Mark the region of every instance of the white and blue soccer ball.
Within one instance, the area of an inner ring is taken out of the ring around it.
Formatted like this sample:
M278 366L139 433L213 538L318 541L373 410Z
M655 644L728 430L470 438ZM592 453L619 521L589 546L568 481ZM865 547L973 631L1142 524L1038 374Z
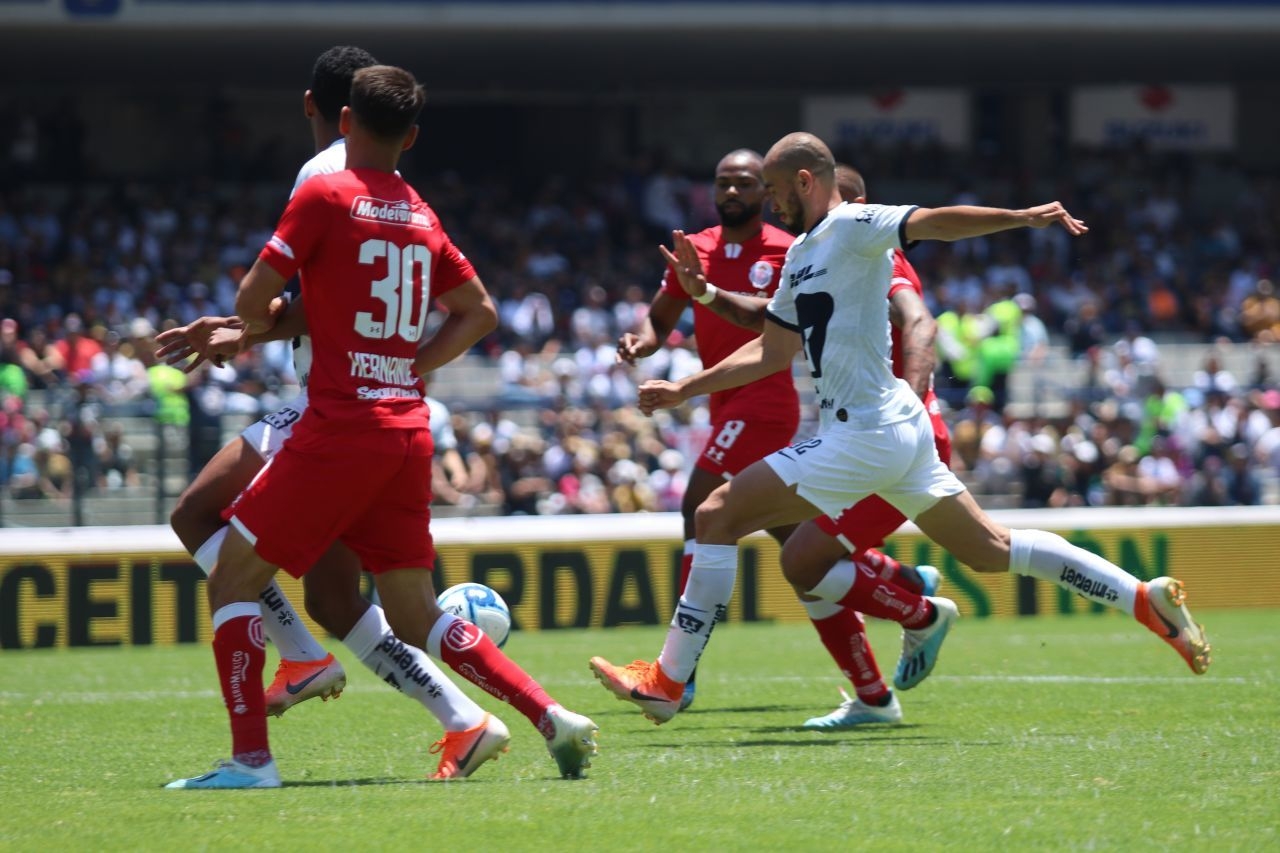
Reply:
M485 585L472 581L451 586L438 596L437 602L443 611L460 617L478 626L497 647L502 648L510 635L512 617L508 605L496 591Z

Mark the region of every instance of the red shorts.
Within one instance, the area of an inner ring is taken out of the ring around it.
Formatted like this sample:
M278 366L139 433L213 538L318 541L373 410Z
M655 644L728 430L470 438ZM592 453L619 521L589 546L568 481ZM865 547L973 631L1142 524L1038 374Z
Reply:
M711 436L697 462L696 467L725 479L737 474L753 463L778 450L789 445L798 427L798 413L795 421L768 423L729 417L713 421Z
M839 517L833 520L828 516L820 516L814 521L823 532L839 540L851 553L856 554L869 548L878 548L882 546L886 537L899 528L906 520L905 516L889 503L876 495L871 495L843 512ZM929 407L937 451L942 461L949 466L951 457L951 439L946 425L935 403Z
M375 447L366 446L354 451L349 443L299 428L223 515L252 543L258 555L300 579L337 538L358 554L365 570L374 573L403 568L431 568L436 558L429 529L432 439L429 429L384 429Z

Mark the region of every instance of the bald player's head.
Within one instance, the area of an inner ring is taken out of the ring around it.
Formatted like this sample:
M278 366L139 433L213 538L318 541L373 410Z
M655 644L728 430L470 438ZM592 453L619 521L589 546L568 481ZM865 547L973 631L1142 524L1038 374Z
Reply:
M786 135L772 146L764 160L764 178L766 187L772 199L774 212L785 228L793 234L799 235L821 218L834 206L835 192L835 161L829 149L818 137L808 133L797 132Z
M765 158L765 168L772 169L784 174L792 175L801 170L807 170L819 181L829 181L834 179L835 163L834 158L828 146L818 137L806 132L794 132L783 137L772 146Z
M714 180L714 203L722 225L730 228L743 227L758 227L758 220L762 216L765 196L762 173L763 159L757 151L743 148L735 150L725 155L717 165Z
M757 152L751 149L741 148L730 152L721 158L716 168L716 174L726 171L734 171L745 170L752 171L759 175L763 167L763 157Z

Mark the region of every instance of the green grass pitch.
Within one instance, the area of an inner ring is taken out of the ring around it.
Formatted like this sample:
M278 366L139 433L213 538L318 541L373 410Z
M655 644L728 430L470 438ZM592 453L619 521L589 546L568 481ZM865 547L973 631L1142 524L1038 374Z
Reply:
M696 706L659 729L607 694L586 670L592 653L620 662L657 655L663 634L658 628L516 633L506 649L565 704L596 719L602 749L586 781L560 781L539 737L517 713L467 688L513 728L512 750L468 780L444 784L423 781L436 762L427 751L439 734L434 719L378 681L333 642L350 675L347 693L334 703L305 702L272 724L273 745L286 786L276 791L166 791L160 787L174 777L198 774L227 753L228 737L210 650L201 646L4 653L0 658L0 850L454 849L515 850L776 850L1275 849L1280 843L1280 612L1220 611L1203 613L1216 654L1210 674L1196 678L1167 646L1136 624L1116 615L958 622L931 679L901 696L905 724L837 733L804 732L799 724L836 706L843 683L808 625L723 625L702 662ZM877 622L870 629L887 675L897 659L897 627Z

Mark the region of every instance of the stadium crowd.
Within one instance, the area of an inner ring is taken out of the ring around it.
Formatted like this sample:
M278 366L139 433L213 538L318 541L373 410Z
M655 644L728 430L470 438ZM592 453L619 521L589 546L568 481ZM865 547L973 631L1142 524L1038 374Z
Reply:
M957 466L979 494L1012 496L1013 506L1246 504L1280 500L1280 393L1262 358L1248 375L1233 375L1211 352L1190 385L1165 387L1157 339L1267 348L1280 347L1280 299L1272 283L1280 270L1280 185L1219 157L1082 150L1068 152L1071 177L1047 189L1090 225L1090 236L1069 246L1058 228L922 247L911 254L940 327L938 382L955 438ZM20 181L27 148L13 145L0 193L0 482L11 498L65 500L72 494L140 487L140 474L116 418L143 415L190 435L192 471L216 449L220 416L265 414L296 390L288 343L276 344L188 375L154 359L154 334L206 314L230 314L238 280L270 235L271 222L288 190L275 183L193 181L182 186ZM649 420L634 409L638 381L697 370L694 350L686 341L632 368L616 363L616 339L642 318L663 269L657 247L675 227L694 231L716 221L708 185L661 156L646 156L578 182L554 175L525 191L497 176L409 175L475 265L498 304L501 327L478 348L501 375L501 390L484 409L451 414L465 474L437 478L438 501L512 514L678 510L690 458L706 440L706 410L698 406ZM873 179L877 199L908 180L942 189L934 201L1010 205L1042 194L1007 164L937 152L868 150L843 153ZM1052 343L1066 348L1086 378L1062 392L1052 417L1007 404L1011 370L1043 360Z

